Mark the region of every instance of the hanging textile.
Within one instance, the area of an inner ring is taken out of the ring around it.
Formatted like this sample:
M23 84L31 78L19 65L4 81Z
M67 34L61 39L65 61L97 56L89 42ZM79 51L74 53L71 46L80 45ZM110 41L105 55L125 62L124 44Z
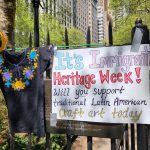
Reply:
M30 48L27 49L21 52L11 52L5 51L5 50L0 53L0 86L1 88L7 105L10 129L12 133L35 133L39 136L44 136L45 132L44 113L44 94L43 89L44 91L43 84L43 73L46 69L48 66L51 57L53 53L53 48L51 45L50 47Z

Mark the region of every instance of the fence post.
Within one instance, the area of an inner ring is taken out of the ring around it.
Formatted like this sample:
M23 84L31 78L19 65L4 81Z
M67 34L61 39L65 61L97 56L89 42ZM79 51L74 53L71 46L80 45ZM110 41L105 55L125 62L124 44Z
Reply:
M34 45L35 47L39 47L39 10L40 0L33 0L32 3L33 3L34 13Z
M86 41L87 47L90 47L91 41L90 27L88 26L87 32ZM93 137L89 136L87 138L87 148L88 150L92 150L92 138Z
M32 47L32 33L30 31L29 36L29 47Z
M33 0L32 3L33 3L34 13L34 45L35 47L39 47L39 8L40 0ZM32 137L31 133L29 133L28 138L28 150L31 150L32 144L31 146L32 141L31 143ZM32 47L32 37L30 32L29 41L29 47Z
M147 125L139 125L141 124L137 125L137 144L138 148L136 149L141 150L148 150L148 129Z
M69 47L68 33L66 26L65 29L65 41L66 49L70 48ZM67 150L71 150L71 135L69 134L65 135L67 136ZM69 123L68 120L67 123Z
M51 68L50 64L48 69L47 67L46 74L46 78L50 79L51 77L51 73L50 66ZM46 43L48 47L50 44L50 37L49 30L47 30L47 35L46 40L47 38L47 43Z
M111 139L111 150L116 150L116 139L112 138Z
M110 21L109 26L109 46L112 46L113 44L113 38L112 27L112 23Z
M46 150L50 150L51 148L50 136L50 132L46 132ZM50 69L50 64L48 69L47 67L46 74L46 78L50 79L51 70ZM47 30L47 38L46 36L47 40L47 43L46 43L48 47L50 44L50 39L49 30Z
M87 139L87 144L88 150L92 150L92 136L88 136Z
M134 150L135 150L135 131L134 124L131 124L130 126L131 130L130 128L131 132L131 149Z
M71 135L67 134L67 150L71 150Z
M50 150L51 145L50 144L50 133L48 132L46 132L46 150Z
M15 51L15 36L13 31L11 37L12 50L14 53Z
M91 38L90 27L88 26L87 32L86 41L87 47L90 47L91 42Z
M15 134L14 133L10 133L10 150L15 150L14 140L14 136ZM15 45L14 32L12 32L11 37L11 39L12 51L15 52Z
M128 130L129 129L128 126L130 125L126 124L125 127L125 134L124 132L125 136L125 149L128 150L129 150L129 138L128 135L129 137ZM133 148L133 150L134 150L134 149Z
M15 150L14 138L15 134L14 133L10 133L10 150Z
M31 150L32 146L32 136L30 132L28 135L28 141L27 150ZM29 36L29 48L33 47L32 46L32 33L30 31Z
M108 30L109 34L109 42L108 40L109 44L108 42L109 46L112 46L113 44L113 39L112 28L111 21L109 24L109 32ZM112 138L111 139L111 150L116 150L116 145L117 147L116 143L116 139Z
M27 150L31 150L32 146L32 136L30 132L28 135L28 143Z
M69 48L69 44L68 33L66 26L65 29L65 42L66 48Z
M142 126L142 124L138 124L137 127L137 149L140 150L148 150L148 126L143 124ZM147 27L147 26L142 24L142 19L138 19L140 18L136 19L135 24L136 25L132 28L131 33L131 43L135 34L136 28L141 29L141 31L143 34L141 41L141 44L148 44L149 42L149 31Z

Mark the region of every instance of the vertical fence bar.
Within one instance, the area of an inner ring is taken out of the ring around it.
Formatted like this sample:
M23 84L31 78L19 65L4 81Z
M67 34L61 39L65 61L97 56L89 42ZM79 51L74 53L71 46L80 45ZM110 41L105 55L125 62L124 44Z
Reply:
M15 134L14 133L10 133L10 150L15 150ZM12 51L15 52L15 40L14 37L15 39L14 32L12 32L11 37L11 43Z
M148 150L148 126L147 125L143 125L139 124L138 126L137 124L137 147L138 145L137 149L140 150Z
M14 32L12 32L11 39L12 51L15 52L15 37Z
M39 47L39 8L40 0L33 0L32 3L33 3L34 13L34 45L35 47Z
M128 124L126 124L125 129L125 149L128 150L129 150L129 139L128 128Z
M131 127L131 149L134 150L135 150L135 131L134 124L131 124L130 129Z
M124 140L123 138L124 142L123 146L124 144L124 149L127 150L129 150L129 131L128 133L129 129L129 125L127 124L125 124L124 127Z
M30 132L28 135L28 141L27 150L31 150L32 148L32 136ZM32 33L30 31L29 36L29 46L31 49L32 45Z
M29 47L32 47L32 33L30 31L29 36Z
M48 0L46 0L46 14L48 14Z
M140 150L148 150L148 129L147 125L138 124L137 127L137 149ZM135 25L132 29L131 32L131 39L132 39L131 41L132 43L135 33L137 26L139 30L140 28L143 34L141 41L142 42L138 44L149 44L149 30L146 28L144 28L148 26L142 24L142 21L139 17L137 20L136 18Z
M111 150L116 150L116 139L112 138L111 141Z
M91 41L91 35L90 31L91 33L89 25L87 31L86 41L87 47L90 47ZM88 150L92 150L92 138L93 137L89 136L87 138L87 148Z
M50 132L46 132L46 150L50 150L51 148L50 136ZM49 63L49 68L47 68L46 73L46 78L49 79L50 79L50 76L51 72L50 67L51 67ZM50 37L48 29L47 31L47 35L46 39L47 39L46 45L49 46L50 44Z
M86 41L87 47L90 47L91 41L91 35L90 31L91 33L89 25L87 31Z
M66 49L70 48L69 47L69 45L68 32L66 26L65 28L65 41ZM67 150L71 150L71 135L69 134L65 135L67 136ZM67 123L70 123L70 121L67 121ZM69 128L70 130L70 125Z
M67 134L66 137L67 135L67 150L71 150L71 135Z
M108 40L109 44L108 42L109 46L112 46L113 44L113 39L112 28L111 21L109 24L109 32L108 30L109 36L109 42ZM111 139L111 150L116 150L117 145L116 144L116 139L112 138Z
M14 133L10 133L10 150L15 150L15 146L14 139L15 134Z
M50 133L48 132L46 132L46 150L50 150L51 149L50 140Z
M69 48L69 44L68 33L66 26L65 29L65 42L66 48Z
M30 132L28 135L28 143L27 150L31 150L32 148L32 136Z
M93 137L89 136L87 138L87 150L92 150L92 138Z
M109 46L112 46L113 44L113 38L112 27L112 23L110 21L109 26Z
M49 30L47 30L47 43L46 43L48 47L50 44L50 37Z
M14 133L10 133L10 150L15 150L15 143L14 145L15 139L14 138L15 134ZM15 45L14 32L12 32L11 37L11 39L12 51L15 52Z
M47 67L46 74L46 78L49 79L51 78L51 74L50 71L51 73L50 66L51 68L50 64L48 69ZM47 31L47 35L46 40L47 38L47 43L46 43L48 47L50 44L50 35L48 29Z
M40 0L34 0L32 1L34 12L34 45L35 47L39 47L39 10ZM29 132L28 139L28 150L31 150L32 146L31 142L32 138L31 132L30 134ZM32 47L32 38L30 33L29 42L29 47Z

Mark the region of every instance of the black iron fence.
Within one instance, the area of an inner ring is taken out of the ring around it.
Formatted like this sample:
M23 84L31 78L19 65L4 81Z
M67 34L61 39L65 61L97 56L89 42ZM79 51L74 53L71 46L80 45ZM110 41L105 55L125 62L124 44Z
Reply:
M129 124L131 125L125 124L124 125L124 131L121 138L119 139L115 138L111 138L111 150L117 150L121 149L130 150L128 149L134 150L136 146L135 137L135 133L137 133L137 149L140 150L148 150L148 126L144 125L138 125L137 130L136 132L135 128L135 124ZM40 1L38 0L33 0L34 14L34 45L35 47L39 47L39 7ZM95 44L91 44L90 27L89 29L88 27L86 44L78 45L69 45L68 35L67 28L65 28L65 41L66 45L64 46L57 46L59 50L60 49L86 47L95 47L102 46L104 45ZM64 150L71 150L71 146L72 144L78 136L79 135L74 135L68 134L66 135L67 139L67 144L64 148ZM51 149L50 132L46 132L46 140L45 144L46 150L50 150ZM11 133L10 136L10 148L11 150L15 150L14 141L14 133ZM92 136L87 136L87 146L88 150L92 150ZM31 139L32 141L32 137L30 133L28 136L28 144L27 149L30 150L31 150L32 144ZM47 45L50 45L50 35L48 30L47 32L47 38L46 36L47 41ZM29 47L32 47L32 36L30 32L29 37ZM47 78L51 77L50 76L50 67L49 69L46 73ZM108 44L113 45L112 38L112 31L111 34L111 38L109 41L111 42ZM14 46L13 45L13 50L20 50L23 48L14 48ZM130 136L129 134L130 131Z

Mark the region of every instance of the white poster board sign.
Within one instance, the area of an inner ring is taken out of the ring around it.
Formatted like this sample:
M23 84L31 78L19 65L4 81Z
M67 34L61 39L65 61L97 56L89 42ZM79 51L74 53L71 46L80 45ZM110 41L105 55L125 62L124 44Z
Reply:
M131 46L92 48L68 50L59 50L55 53L54 58L52 77L52 113L57 113L57 119L68 120L86 121L95 122L118 123L136 123L150 124L150 106L149 83L149 45L141 45L139 52L130 52Z

